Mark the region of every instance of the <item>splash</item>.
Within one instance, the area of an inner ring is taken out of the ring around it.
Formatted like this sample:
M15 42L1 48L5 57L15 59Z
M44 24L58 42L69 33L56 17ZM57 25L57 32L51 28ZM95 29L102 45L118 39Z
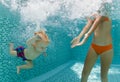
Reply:
M58 21L63 21L69 20L75 22L74 19L81 20L85 19L88 16L92 13L96 11L99 7L101 3L103 0L0 0L0 4L1 3L12 11L18 11L16 12L20 13L22 23L23 23L27 24L26 29L26 34L29 34L34 31L34 32L39 30L41 29L46 31L45 27L42 25L44 22L49 25L55 26L56 27L60 26L62 27L61 23ZM78 28L80 27L73 26L69 26L69 28L66 28L71 31L70 35L68 32L68 36L72 37L76 36L76 35L81 29ZM56 20L56 22L49 21L48 22L47 17L57 16L61 18L63 20ZM114 19L119 19L118 15L120 11L119 12L119 7L113 8L113 10L118 13L112 13ZM112 3L112 0L104 0L105 1ZM117 2L120 2L117 0L114 4L116 6ZM24 34L23 34L24 36L26 35ZM75 29L77 30L72 30ZM33 29L34 28L36 29Z
M67 6L70 5L70 7L66 7L69 9L69 14L70 12L69 17L71 19L82 18L87 16L98 9L99 6L97 5L100 5L101 1L100 3L100 0L72 0L72 2L69 2L70 3L65 5ZM67 3L69 3L67 2L65 2Z
M3 4L7 7L8 7L12 10L18 10L18 12L20 12L21 17L22 21L38 22L45 21L47 18L48 17L52 15L61 14L59 15L64 16L68 18L73 19L84 17L90 14L96 10L97 10L99 6L102 1L100 0L8 0L10 1L6 0L1 0L2 4ZM105 0L108 1L113 1L111 0ZM59 13L63 12L62 13L62 14Z
M21 7L21 11L20 11L22 19L25 21L29 21L34 22L35 21L36 22L40 21L38 22L45 21L49 15L52 15L56 13L56 12L59 8L59 3L57 2L52 2L45 0L39 1L41 0L30 0L27 4L27 6L23 7Z
M16 11L20 13L21 17L21 21L27 22L36 23L36 26L41 26L41 22L46 21L49 16L59 15L64 18L73 19L73 20L76 19L83 18L90 15L90 14L98 9L100 4L103 0L2 0L0 2L7 7L12 11ZM103 1L111 2L112 4L112 0L105 0Z
M16 11L20 13L21 19L22 22L27 24L28 23L34 24L32 25L37 27L36 28L35 31L37 31L41 29L46 30L46 29L41 27L41 22L45 21L47 18L48 17L51 15L54 15L60 7L59 6L60 3L54 0L1 0L0 2L5 6L11 10L12 11ZM32 30L29 28L31 28L29 24L26 28L27 32L28 31Z

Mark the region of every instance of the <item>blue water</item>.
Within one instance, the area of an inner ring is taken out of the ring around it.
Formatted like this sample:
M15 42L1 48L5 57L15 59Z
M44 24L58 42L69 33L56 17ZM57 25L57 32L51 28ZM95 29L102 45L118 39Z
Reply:
M86 22L87 21L81 18L71 19L67 18L67 15L65 13L64 8L60 8L63 9L59 14L59 11L55 12L58 14L52 14L48 16L45 20L40 21L40 25L46 29L51 42L47 50L48 57L44 57L42 54L40 57L33 61L34 63L34 68L27 70L22 70L20 74L18 76L16 73L16 66L24 63L21 59L16 57L12 57L9 53L9 44L10 42L14 42L15 46L16 47L20 45L27 47L25 41L32 36L35 31L37 25L34 22L28 21L22 21L26 19L21 20L22 17L26 18L25 17L21 15L19 8L17 9L19 10L14 10L10 9L13 8L10 6L8 7L4 4L0 2L0 82L24 82L31 79L44 74L52 70L61 65L73 60L78 62L78 66L78 70L82 70L82 68L79 68L79 66L83 66L84 60L87 53L87 51L90 45L92 36L89 38L87 42L83 46L72 49L70 47L70 41L76 36L77 36ZM114 3L113 7L114 7L111 17L113 18L112 21L112 34L113 40L114 56L111 69L114 68L112 71L119 69L120 64L119 59L120 61L120 37L119 39L120 33L120 27L119 29L120 24L120 20L119 16L120 12L118 10L120 9L119 6L119 2L118 0ZM75 70L73 71L72 72L70 68L74 66L76 62L72 62L67 67L57 74L47 80L43 81L46 82L79 82L81 78L76 78L76 73L78 73L79 72ZM19 0L17 1L23 3L25 3L20 5L24 5L28 0ZM99 66L100 61L99 58L95 66ZM30 20L34 19L33 21L37 19L38 18L31 18ZM7 1L5 1L9 4L11 2ZM118 80L114 81L112 82L118 82ZM65 14L63 18L62 14ZM120 70L116 71L120 73ZM67 79L69 76L70 78L69 80ZM60 76L61 78L57 80ZM13 1L15 0L11 0L9 1ZM99 75L96 77L100 77ZM74 78L75 79L70 79L72 78ZM96 82L98 82L97 79ZM79 75L82 73L78 74ZM119 78L114 78L117 79ZM59 80L62 79L61 81ZM29 16L28 19L29 20Z

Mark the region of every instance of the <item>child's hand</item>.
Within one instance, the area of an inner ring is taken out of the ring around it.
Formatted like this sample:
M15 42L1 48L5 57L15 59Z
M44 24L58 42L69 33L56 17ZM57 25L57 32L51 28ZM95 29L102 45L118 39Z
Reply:
M32 45L35 50L36 50L36 44L34 42Z
M47 56L47 53L45 52L42 53L44 54L42 55Z

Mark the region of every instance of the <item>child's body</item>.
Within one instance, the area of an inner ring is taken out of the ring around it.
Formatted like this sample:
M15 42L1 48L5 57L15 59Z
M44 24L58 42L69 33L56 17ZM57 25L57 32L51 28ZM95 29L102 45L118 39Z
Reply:
M10 53L15 56L21 57L23 60L24 61L27 63L24 65L17 66L17 73L21 72L20 71L20 69L29 69L33 67L33 65L32 60L36 59L39 55L43 53L45 56L46 54L46 49L50 41L49 41L48 37L44 31L39 31L41 32L37 32L34 34L36 35L31 38L27 40L29 41L26 42L27 46L27 49L25 49L25 48L21 46L15 49L14 50L14 46L13 43L10 43Z

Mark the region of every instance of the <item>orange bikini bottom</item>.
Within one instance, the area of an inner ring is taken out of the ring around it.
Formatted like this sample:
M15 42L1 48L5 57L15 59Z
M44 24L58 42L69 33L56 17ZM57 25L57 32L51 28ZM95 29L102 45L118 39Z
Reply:
M106 18L105 16L104 21L109 21L110 20L107 16Z
M95 45L97 44L92 43L91 46L95 51L97 54L102 54L102 53L111 49L112 49L112 44L107 45L103 46Z

